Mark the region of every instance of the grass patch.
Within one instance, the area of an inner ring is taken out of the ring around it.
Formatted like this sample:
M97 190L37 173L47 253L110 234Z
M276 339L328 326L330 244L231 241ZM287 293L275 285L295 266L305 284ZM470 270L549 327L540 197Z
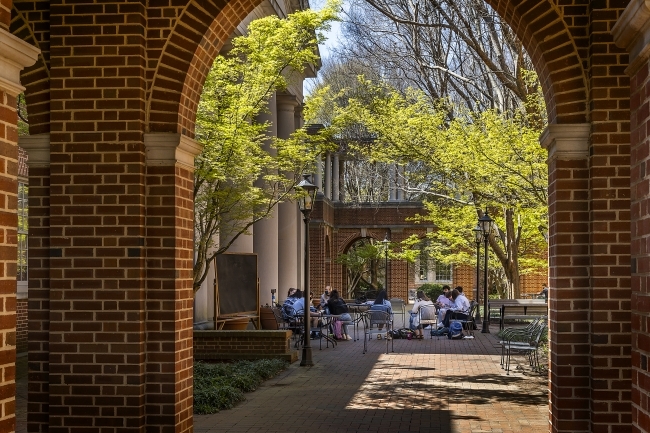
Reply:
M199 361L194 363L194 413L199 414L209 414L234 407L238 403L245 400L244 393L254 391L262 382L271 378L287 368L288 364L284 361L277 359L263 359L254 361L241 361L234 363L220 363L212 364Z

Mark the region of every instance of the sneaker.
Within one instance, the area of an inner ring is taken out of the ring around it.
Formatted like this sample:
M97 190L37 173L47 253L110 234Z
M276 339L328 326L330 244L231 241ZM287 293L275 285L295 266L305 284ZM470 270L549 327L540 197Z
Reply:
M378 340L381 340L382 339L382 335L380 334L378 334L377 337Z
M345 339L349 340L353 340L352 339L349 335L345 336L348 337Z
M387 334L386 337L387 340L392 340L392 337L391 336Z

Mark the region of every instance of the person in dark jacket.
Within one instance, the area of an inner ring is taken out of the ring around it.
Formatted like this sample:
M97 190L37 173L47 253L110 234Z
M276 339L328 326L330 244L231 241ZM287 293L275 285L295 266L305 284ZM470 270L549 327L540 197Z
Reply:
M331 290L329 299L327 302L327 306L331 315L335 315L340 316L337 320L342 321L342 331L344 340L351 340L351 337L349 336L347 326L352 324L352 319L349 313L347 305L342 298L340 298L338 290Z

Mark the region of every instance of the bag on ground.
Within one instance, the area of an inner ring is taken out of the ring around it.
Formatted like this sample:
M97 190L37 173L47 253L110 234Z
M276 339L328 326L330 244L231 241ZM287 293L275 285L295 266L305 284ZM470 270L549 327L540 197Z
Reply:
M339 340L343 338L342 331L342 322L339 320L335 320L333 323L333 330L335 338Z
M451 339L462 339L463 337L463 330L462 323L460 322L454 321L450 323L448 338Z

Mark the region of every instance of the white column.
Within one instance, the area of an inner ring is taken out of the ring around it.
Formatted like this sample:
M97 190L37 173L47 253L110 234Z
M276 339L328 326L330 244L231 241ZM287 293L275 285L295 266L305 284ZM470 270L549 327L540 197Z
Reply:
M405 199L405 194L404 187L405 183L404 176L404 166L398 164L397 169L397 176L396 180L397 190L397 195L396 197L398 201L404 201Z
M260 305L271 304L271 289L276 290L276 302L279 298L277 293L278 289L278 210L276 206L268 217L254 224L253 229L253 252L257 254L258 258L258 277L260 281ZM277 136L277 120L276 99L274 95L269 101L269 112L260 114L257 119L258 122L269 122L268 132L270 136ZM275 152L267 142L266 150L270 152ZM256 184L262 182L257 180ZM286 290L284 296L286 298Z
M391 164L389 168L389 201L396 201L397 199L396 176L396 168L395 164Z
M324 182L325 184L324 189L324 193L326 198L332 200L332 166L331 155L328 151L326 154L324 172Z
M318 188L317 192L320 193L324 193L323 189L322 180L323 176L321 175L323 174L322 159L320 155L316 157L315 166L315 170L314 183Z
M278 281L279 289L282 298L286 297L287 290L292 287L298 288L302 287L299 277L300 256L298 247L299 239L299 210L296 202L284 202L279 205L278 210L279 217L278 234L278 247L277 254L279 258L278 267ZM295 110L298 105L296 98L291 95L278 95L277 100L278 125L277 130L278 138L288 138L295 129ZM288 175L293 176L293 172Z
M333 180L333 193L332 200L336 202L340 201L340 184L339 186L340 178L340 165L339 167L340 162L338 153L334 153L334 157L332 174Z

